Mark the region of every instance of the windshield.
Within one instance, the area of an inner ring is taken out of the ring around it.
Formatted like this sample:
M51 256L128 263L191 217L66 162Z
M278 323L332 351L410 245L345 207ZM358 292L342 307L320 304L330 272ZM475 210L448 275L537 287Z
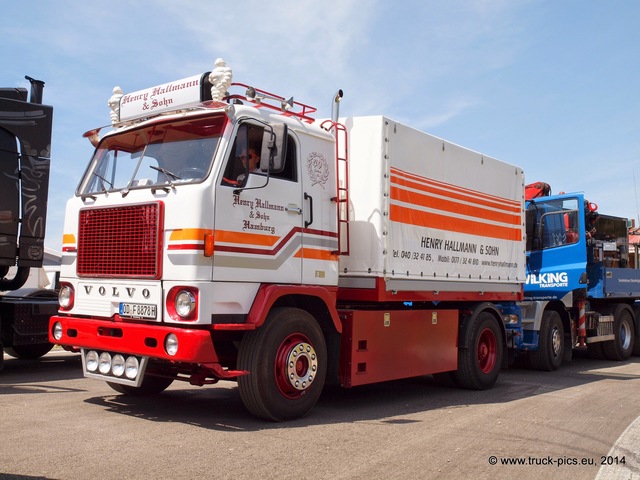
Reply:
M225 117L221 115L213 117L199 118L152 125L124 132L107 137L99 144L79 188L79 194L89 194L162 185L173 185L204 180L209 172L214 154L225 123Z

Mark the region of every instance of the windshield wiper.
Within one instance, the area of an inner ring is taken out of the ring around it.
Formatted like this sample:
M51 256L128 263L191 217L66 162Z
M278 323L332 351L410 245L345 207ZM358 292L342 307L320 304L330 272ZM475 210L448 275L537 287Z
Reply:
M93 175L100 179L101 181L102 190L103 192L107 190L105 186L105 181L109 186L111 188L113 188L113 184L110 182L105 178L99 174L95 172L93 172Z
M182 178L174 173L162 167L150 166L150 168L163 173L166 176L167 180L171 186L173 186L172 182L171 177L175 180L182 180Z

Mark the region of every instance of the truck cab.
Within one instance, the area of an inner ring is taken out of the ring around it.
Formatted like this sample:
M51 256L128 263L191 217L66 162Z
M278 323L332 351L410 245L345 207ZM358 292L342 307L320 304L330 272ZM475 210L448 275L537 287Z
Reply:
M635 333L639 330L636 299L640 298L640 270L629 267L627 220L623 218L600 215L595 204L587 201L582 193L563 194L528 199L526 207L527 259L527 278L524 291L526 301L522 303L524 333L523 346L535 366L543 370L552 370L558 367L563 359L570 359L572 348L584 346L595 356L618 360L628 358L634 350Z
M46 354L53 346L48 340L48 318L57 312L57 293L52 289L24 287L32 269L42 268L45 253L44 244L48 195L53 114L53 107L42 103L44 82L27 76L31 84L30 96L26 88L0 88L0 203L0 370L2 366L2 350L12 356L24 359L34 359Z

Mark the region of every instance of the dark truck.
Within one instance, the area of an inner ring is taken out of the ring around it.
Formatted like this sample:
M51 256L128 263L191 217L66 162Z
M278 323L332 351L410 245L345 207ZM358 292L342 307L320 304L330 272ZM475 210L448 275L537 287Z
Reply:
M30 359L37 358L47 353L52 347L47 338L49 317L58 311L57 293L54 289L23 288L32 268L42 268L44 256L44 244L50 164L53 107L41 104L44 82L27 77L31 84L30 99L26 88L0 88L0 350L18 358ZM4 364L0 354L0 370Z

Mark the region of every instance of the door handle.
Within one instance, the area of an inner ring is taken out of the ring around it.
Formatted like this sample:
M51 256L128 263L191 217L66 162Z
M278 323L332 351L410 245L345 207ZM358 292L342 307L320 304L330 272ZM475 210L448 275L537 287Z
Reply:
M305 192L304 194L304 198L305 200L309 200L309 210L310 214L309 217L309 221L305 221L305 228L308 228L313 222L313 198Z
M302 208L297 206L298 205L290 204L285 207L285 211L287 212L294 213L300 215L302 215Z

